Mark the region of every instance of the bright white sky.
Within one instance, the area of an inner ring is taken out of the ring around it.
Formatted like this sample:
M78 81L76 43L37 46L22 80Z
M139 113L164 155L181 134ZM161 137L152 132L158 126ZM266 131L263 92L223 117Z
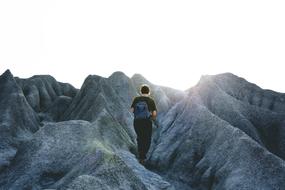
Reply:
M259 85L264 88L285 92L285 1L243 0L236 1L226 0L172 1L164 0L160 1L150 0L137 1L133 0L127 1L93 1L53 0L43 1L39 0L27 1L1 0L0 5L0 73L9 68L15 76L26 78L36 74L50 74L60 81L70 83L79 88L88 74L95 74L107 77L112 73L119 70L130 76L136 73L140 73L153 83L173 87L179 89L186 89L196 84L201 75L231 72Z

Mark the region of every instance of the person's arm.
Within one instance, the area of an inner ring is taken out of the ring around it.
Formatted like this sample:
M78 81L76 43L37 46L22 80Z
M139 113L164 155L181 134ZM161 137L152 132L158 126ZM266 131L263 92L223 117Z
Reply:
M153 99L151 99L151 110L152 110L151 114L152 120L155 120L157 116L157 110L156 105Z
M153 111L152 112L152 119L155 120L157 115L157 111L155 110Z
M134 112L134 108L132 106L130 109L131 114L132 113Z
M130 112L133 113L134 113L134 109L135 99L137 98L134 98L131 105Z

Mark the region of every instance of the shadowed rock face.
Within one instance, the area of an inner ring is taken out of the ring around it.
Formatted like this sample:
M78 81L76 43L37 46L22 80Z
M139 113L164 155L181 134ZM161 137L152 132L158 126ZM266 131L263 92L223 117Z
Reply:
M47 121L53 120L58 121L61 115L67 107L73 97L77 94L78 90L71 85L70 84L57 82L52 76L46 75L37 75L27 79L21 79L16 77L15 79L20 87L21 87L26 99L30 105L37 113L41 113L39 118L42 120L49 120Z
M0 189L60 189L64 190L101 189L208 189L216 190L259 189L283 189L285 185L285 139L285 115L284 94L262 89L257 86L229 73L213 76L203 76L196 86L186 91L181 91L153 84L137 73L131 79L121 72L115 72L110 77L106 78L95 75L88 76L79 90L68 84L57 82L52 76L36 76L26 79L14 78L10 71L6 71L0 78ZM135 158L136 150L136 138L132 124L133 115L129 112L129 107L134 96L138 95L140 84L148 84L151 88L152 95L157 103L159 113L158 118L159 128L154 128L152 145L148 157L146 168L140 165Z
M18 149L18 145L23 141L29 140L31 137L33 132L37 131L39 127L39 119L35 112L30 106L27 101L21 89L17 84L9 70L8 70L0 76L0 173L4 168L9 166L11 161L17 153Z

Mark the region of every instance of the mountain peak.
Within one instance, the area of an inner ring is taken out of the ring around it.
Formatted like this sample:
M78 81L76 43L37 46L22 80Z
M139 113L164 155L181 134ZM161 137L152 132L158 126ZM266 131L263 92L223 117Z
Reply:
M138 73L136 73L130 78L141 78L145 79L146 78L142 75Z
M235 79L233 78L237 79L241 77L238 77L238 76L234 74L229 72L227 72L223 73L214 75L202 75L200 79L201 80L206 80L220 78L231 78Z
M7 69L1 76L1 78L9 79L13 79L14 78L13 75L9 69Z
M245 79L238 76L232 73L228 72L224 73L223 73L215 75L202 75L198 83L198 85L210 83L214 82L216 85L221 86L227 86L231 87L236 86L240 86L241 84L246 85L252 85L256 86L256 85L245 80Z
M137 84L150 84L150 82L143 76L140 74L136 73L130 78Z
M126 74L121 71L117 71L113 73L108 77L109 80L115 82L124 81L128 81L130 79Z
M96 83L100 81L100 79L104 78L98 75L88 75L85 79L83 83L83 86L90 83Z
M0 77L0 83L1 93L12 92L18 92L18 93L22 92L22 91L18 85L17 84L10 70L9 69L5 71Z
M129 78L124 72L120 71L115 71L117 72L113 72L109 77L109 78L114 77L125 77Z

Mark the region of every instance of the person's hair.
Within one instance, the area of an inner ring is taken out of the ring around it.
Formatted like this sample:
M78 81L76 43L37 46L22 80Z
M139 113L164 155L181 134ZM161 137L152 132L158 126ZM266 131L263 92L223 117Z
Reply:
M142 85L140 90L142 94L149 94L150 93L150 89L149 86L144 84L145 85Z

